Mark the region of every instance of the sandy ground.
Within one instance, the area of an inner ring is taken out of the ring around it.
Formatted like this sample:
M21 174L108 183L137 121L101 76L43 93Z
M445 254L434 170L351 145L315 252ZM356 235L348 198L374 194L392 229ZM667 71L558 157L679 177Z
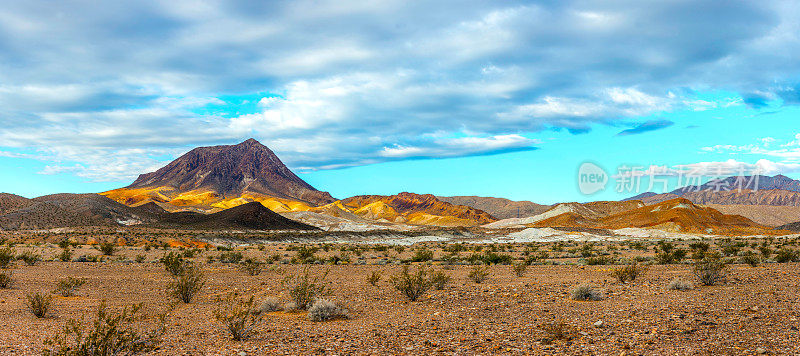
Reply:
M490 280L477 285L466 277L472 266L434 266L453 278L444 290L433 290L416 302L407 301L386 279L401 269L399 265L311 265L315 274L328 270L329 298L348 307L351 319L312 323L304 313L270 312L251 339L233 342L212 315L220 304L216 297L234 290L261 300L270 296L286 302L289 298L281 283L285 276L302 270L300 265L271 265L260 275L250 277L231 264L205 263L206 255L219 254L214 250L196 258L203 268L207 283L193 304L179 304L167 318L167 329L157 355L207 355L318 354L322 355L425 354L462 355L521 354L631 355L646 354L800 354L800 266L796 263L768 263L758 267L730 265L727 283L684 292L667 290L666 286L675 277L691 278L691 265L652 266L645 276L623 285L609 276L610 266L530 266L524 278L515 276L509 265L490 266ZM90 318L102 299L113 309L144 302L146 314L153 316L174 300L165 289L171 278L160 263L153 262L163 251L147 251L147 262L43 262L31 267L16 261L12 289L0 289L0 354L18 355L41 354L42 340L58 333L70 318ZM70 276L89 279L75 297L54 297L51 316L39 320L24 305L25 294L36 291L51 292L58 280ZM585 282L605 291L605 300L580 302L569 299L571 288ZM558 322L569 324L567 339L551 341L542 326ZM375 287L367 283L367 275L379 269L384 277ZM127 259L144 251L125 247L117 255ZM270 246L266 251L250 250L246 254L263 256L275 253ZM58 248L38 249L45 257L56 254ZM277 251L288 257L294 252ZM76 256L92 250L78 250Z

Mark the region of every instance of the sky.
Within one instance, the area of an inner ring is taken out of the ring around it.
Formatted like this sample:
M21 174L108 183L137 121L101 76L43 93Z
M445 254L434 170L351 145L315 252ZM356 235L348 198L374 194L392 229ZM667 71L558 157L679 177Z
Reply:
M472 1L336 1L222 1L8 2L0 13L0 190L29 197L58 192L98 192L129 185L139 174L155 170L194 147L237 143L252 137L273 149L286 164L309 183L340 198L358 194L392 194L403 191L444 195L482 195L547 203L625 198L645 191L669 191L685 183L686 176L707 179L744 172L800 177L800 60L800 3L789 1ZM606 171L608 185L591 195L581 193L578 178L581 165L588 162Z

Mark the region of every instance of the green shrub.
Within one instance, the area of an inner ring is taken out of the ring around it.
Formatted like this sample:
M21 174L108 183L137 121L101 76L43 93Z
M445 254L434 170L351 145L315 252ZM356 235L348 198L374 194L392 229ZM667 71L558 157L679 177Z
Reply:
M410 260L412 261L410 262L424 262L429 261L433 259L433 251L430 250L426 248L420 248L416 249L414 254Z
M188 265L180 275L175 276L175 278L168 286L174 296L184 303L190 303L196 294L201 290L205 283L203 279L202 271L197 266Z
M73 296L76 291L83 285L88 281L84 278L80 278L68 277L58 282L56 289L54 292L63 296L64 297L68 297Z
M309 264L315 262L316 258L315 254L318 250L317 247L302 245L297 250L297 254L295 260L298 263Z
M440 290L444 289L446 285L450 282L451 278L443 272L439 271L431 271L431 282L433 286L436 290Z
M173 252L169 252L162 257L160 261L164 265L166 270L173 276L178 276L183 274L184 270L189 266L189 262L183 259L183 257L178 253Z
M61 252L57 255L57 259L63 262L70 262L72 259L72 255L73 255L72 251L68 248L63 248Z
M747 264L751 266L752 267L757 267L761 262L761 258L753 252L751 251L747 251L741 255L740 259L741 263Z
M489 267L487 266L481 267L483 266L473 266L470 271L468 275L469 279L476 283L481 283L488 279L489 273Z
M401 272L391 278L391 282L394 287L403 294L411 301L415 301L429 290L433 285L430 274L424 266L420 266L415 274L409 273L409 267L404 265Z
M784 247L780 249L775 253L775 261L781 263L792 262L796 262L800 261L800 252L790 248Z
M109 256L113 256L116 251L116 245L112 242L104 242L99 244L99 249L103 255Z
M219 261L223 263L239 263L243 258L243 254L240 252L236 252L231 251L227 252L224 252L219 255Z
M328 274L328 270L320 276L311 276L311 271L307 266L301 274L287 276L283 281L283 283L289 294L297 309L304 310L308 309L314 301L326 293L327 287L324 281Z
M51 306L52 299L52 295L37 292L35 293L26 295L26 305L33 315L34 315L38 318L45 318Z
M143 304L139 304L125 308L119 313L108 312L106 302L102 301L98 309L95 320L87 326L74 319L69 320L62 333L45 341L45 345L53 347L42 352L44 355L73 356L95 356L128 355L153 351L159 347L160 337L164 334L166 314L160 315L158 324L146 332L142 332L142 326L137 316Z
M222 307L215 310L214 315L217 320L222 323L231 336L232 339L238 341L247 339L253 334L254 330L263 320L263 314L255 305L254 297L242 300L238 299L235 294L231 294L227 299Z
M615 260L611 257L607 256L597 256L595 257L589 257L585 259L586 266L587 265L604 265L613 264Z

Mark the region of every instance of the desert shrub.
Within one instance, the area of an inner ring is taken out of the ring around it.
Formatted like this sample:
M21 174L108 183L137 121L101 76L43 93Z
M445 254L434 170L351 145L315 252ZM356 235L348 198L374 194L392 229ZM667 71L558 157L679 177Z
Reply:
M134 259L136 263L144 263L146 259L146 256L142 254L137 254Z
M761 258L753 252L751 251L746 251L746 252L742 254L740 258L740 262L746 264L750 265L752 267L757 267L761 262Z
M263 262L251 258L247 258L240 263L239 268L247 274L253 276L259 275L262 271L263 267Z
M15 253L14 249L9 246L6 247L1 249L0 250L0 268L7 268L11 263L14 259Z
M51 295L38 292L26 295L26 305L33 315L34 315L38 318L44 318L47 314L50 308L52 300L52 296Z
M663 241L659 241L657 249L661 251L656 253L656 259L657 263L662 264L670 264L679 263L685 258L687 251L679 248L675 248L674 244L670 242Z
M317 299L309 309L308 312L308 316L309 320L316 322L326 321L336 319L344 319L349 318L348 310L340 306L335 302L324 299Z
M414 255L410 258L411 262L424 262L429 261L433 259L433 251L430 250L426 248L419 248L415 250Z
M586 284L581 284L573 289L571 295L571 299L578 301L596 301L604 299L603 293L600 291Z
M303 245L297 249L297 253L295 259L296 262L306 264L312 263L316 261L315 253L319 250L317 247Z
M409 273L409 267L404 265L401 272L391 278L391 282L393 286L410 300L415 301L425 293L433 286L433 282L431 280L430 273L426 270L424 266L420 266L415 274Z
M579 250L582 257L584 258L588 258L594 255L594 244L590 242L581 246L580 250Z
M13 282L13 271L10 269L0 269L0 289L3 289L10 288Z
M569 325L562 321L553 322L545 323L539 326L539 329L543 331L546 334L545 341L550 342L554 340L566 340L571 338L572 329Z
M116 250L116 245L112 242L104 242L99 244L99 249L103 255L110 256L114 255L114 254Z
M694 285L689 281L684 280L681 278L675 278L669 283L668 288L670 290L685 291L694 289Z
M27 264L28 266L32 266L38 263L42 259L41 255L37 254L35 254L29 251L25 251L17 256L17 259L21 260Z
M759 246L758 249L764 259L766 259L770 258L773 252L774 251L770 248L766 246Z
M319 276L311 276L310 268L306 267L301 274L287 276L284 280L283 283L289 294L297 309L303 310L307 310L314 301L326 293L327 287L324 281L328 274L328 270Z
M63 262L68 262L72 260L72 255L73 255L72 251L68 248L63 248L61 252L56 256L57 259Z
M708 252L710 248L709 244L705 242L701 242L693 242L689 244L689 248L692 253L691 256L692 259L697 260L702 259Z
M781 263L791 262L795 262L800 261L800 252L790 248L784 247L780 249L775 253L775 261Z
M643 265L634 264L630 264L622 267L614 268L611 272L611 276L617 279L619 282L624 283L630 281L634 281L638 276L642 275L647 271L647 267Z
M451 277L440 271L432 271L430 276L431 282L433 286L436 290L441 290L451 281Z
M145 332L141 331L142 327L137 323L138 317L142 304L126 307L120 313L108 312L105 301L102 301L98 309L95 320L87 326L73 318L69 320L62 333L45 341L45 345L52 346L54 349L46 349L43 355L76 356L91 356L129 355L153 351L158 348L160 337L164 334L166 314L160 315L158 324Z
M525 264L530 265L543 263L548 257L549 259L549 255L547 252L543 251L539 251L538 253L528 255L525 260Z
M81 286L85 284L87 280L84 278L67 277L66 279L63 279L58 282L56 289L53 293L59 294L65 297L69 297L74 295L74 294Z
M266 298L262 303L259 309L261 313L275 312L283 310L283 306L281 304L277 299L273 298Z
M205 283L203 279L203 274L199 267L188 265L190 266L185 267L183 271L180 275L175 276L175 278L168 286L174 296L184 303L190 303L196 294L201 290Z
M243 254L240 252L227 251L229 252L224 252L219 255L219 261L223 263L239 263L243 258Z
M612 264L614 263L614 259L608 256L598 256L594 257L589 257L585 259L586 266L587 265L605 265Z
M495 264L511 264L513 260L512 256L505 254L499 254L495 252L490 252L486 252L481 254L473 254L467 257L467 261L473 264L480 263L488 265Z
M368 283L374 286L376 286L380 280L382 276L380 271L373 271L367 278Z
M525 275L528 265L529 264L523 263L518 263L513 265L512 269L514 273L517 277L522 277Z
M162 257L160 261L171 275L176 276L183 274L184 270L189 266L189 262L183 259L183 257L178 253L173 252L169 252Z
M222 306L215 311L214 315L217 321L221 322L229 333L232 339L237 341L246 339L251 336L255 329L263 320L263 315L255 305L254 296L247 299L239 299L235 294L231 294Z
M714 285L724 280L726 263L722 260L718 254L710 254L705 257L694 264L693 272L700 282L704 285L709 286Z
M487 266L481 267L483 266L473 266L470 271L468 275L469 279L476 283L481 283L488 279L489 273L489 267Z

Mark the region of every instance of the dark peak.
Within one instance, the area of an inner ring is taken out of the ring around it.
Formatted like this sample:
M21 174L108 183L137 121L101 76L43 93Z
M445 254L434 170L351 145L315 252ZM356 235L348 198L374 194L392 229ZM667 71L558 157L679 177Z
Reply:
M263 146L260 142L253 138L250 138L238 144L237 146L251 146L258 145Z

